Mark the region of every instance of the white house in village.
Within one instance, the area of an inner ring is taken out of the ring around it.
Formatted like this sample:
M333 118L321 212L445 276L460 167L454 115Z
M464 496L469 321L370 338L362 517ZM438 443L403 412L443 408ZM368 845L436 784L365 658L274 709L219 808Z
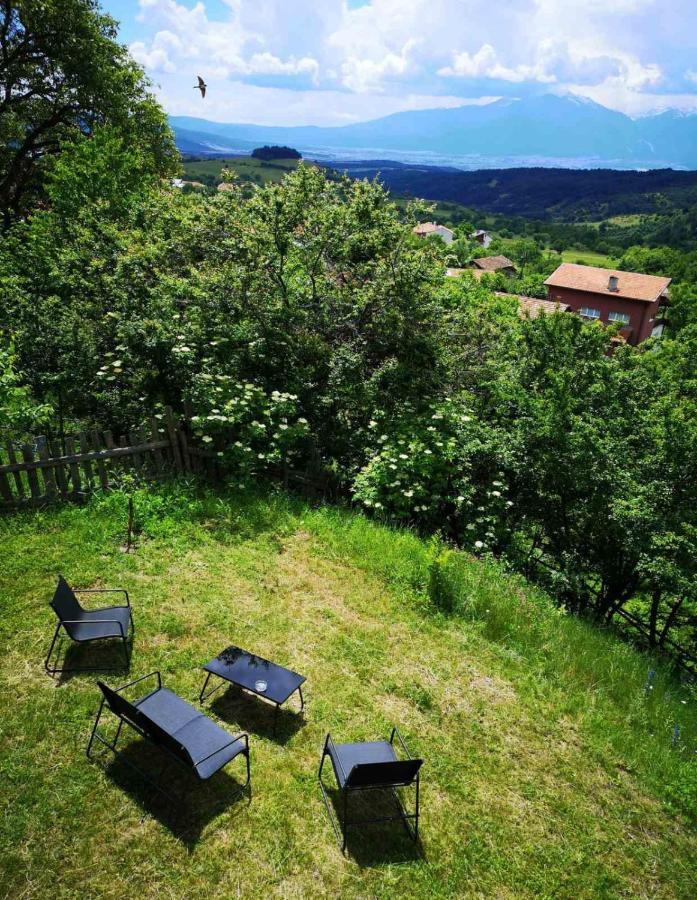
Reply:
M470 234L470 239L474 241L486 249L490 246L492 239L491 235L485 230L479 229Z
M447 244L451 243L454 239L454 232L448 228L435 222L424 222L416 225L413 229L413 233L422 238L430 237L434 235L439 237Z

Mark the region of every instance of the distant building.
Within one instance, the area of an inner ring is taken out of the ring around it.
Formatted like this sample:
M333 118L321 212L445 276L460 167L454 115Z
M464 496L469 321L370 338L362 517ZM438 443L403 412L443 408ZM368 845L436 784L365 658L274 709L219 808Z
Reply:
M650 336L660 335L663 328L661 320L663 309L668 298L669 278L568 263L562 263L546 281L549 301L567 303L569 308L587 320L621 325L620 339L635 346Z
M488 257L477 258L472 261L475 268L487 273L492 273L501 272L507 275L516 275L516 270L515 265L511 260L504 256L492 256Z
M497 291L494 293L498 296L515 298L518 302L519 308L519 315L522 317L536 318L541 315L557 312L567 312L571 310L568 304L532 297L509 294L503 292Z
M464 268L454 267L447 267L446 270L446 277L459 277L465 272L470 270Z
M171 183L172 186L179 189L183 188L184 184L184 180L180 178L172 178Z
M492 237L486 230L478 229L469 235L470 239L481 245L484 249L488 249L492 241Z
M447 244L451 243L454 239L454 232L445 226L437 224L436 222L426 222L417 224L413 229L413 233L422 238L433 236L438 236Z
M218 184L217 189L220 192L227 192L235 190L235 184L228 182L222 182Z

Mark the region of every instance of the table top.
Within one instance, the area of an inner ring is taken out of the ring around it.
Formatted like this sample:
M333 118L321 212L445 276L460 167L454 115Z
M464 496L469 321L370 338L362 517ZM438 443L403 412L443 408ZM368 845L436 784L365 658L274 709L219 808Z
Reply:
M262 697L266 697L277 704L282 704L305 682L306 678L290 670L235 646L231 645L212 660L203 666L204 670L242 687ZM262 686L266 681L266 687Z

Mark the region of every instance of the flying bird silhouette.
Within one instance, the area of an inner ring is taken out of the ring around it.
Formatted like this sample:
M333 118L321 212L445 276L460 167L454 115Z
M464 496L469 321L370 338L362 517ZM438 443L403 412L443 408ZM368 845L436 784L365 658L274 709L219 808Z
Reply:
M198 84L193 87L193 89L202 91L201 92L202 99L205 98L207 86L203 79L202 80L201 75L197 76Z

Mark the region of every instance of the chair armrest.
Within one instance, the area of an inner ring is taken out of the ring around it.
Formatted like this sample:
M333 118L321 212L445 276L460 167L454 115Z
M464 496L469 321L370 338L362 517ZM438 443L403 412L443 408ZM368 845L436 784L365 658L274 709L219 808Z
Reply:
M144 680L157 675L158 685L158 689L161 689L162 686L161 681L161 676L159 671L153 671L134 680L121 687L114 689L117 694L132 686Z
M412 758L410 753L399 731L396 726L393 727L390 739L390 744L393 744L395 736L397 737L404 753L405 753L408 759Z
M124 589L73 589L73 593L123 593L126 598L126 605L130 608L130 602L128 592Z
M82 620L70 620L60 619L60 624L64 625L69 624L117 624L123 638L125 638L125 635L122 624L119 620L106 618L104 619L96 619L92 618L88 620L80 619Z
M235 736L226 744L209 754L193 762L195 766L199 765L228 747L244 738L245 744L245 752L249 752L249 737L247 733L243 732Z

